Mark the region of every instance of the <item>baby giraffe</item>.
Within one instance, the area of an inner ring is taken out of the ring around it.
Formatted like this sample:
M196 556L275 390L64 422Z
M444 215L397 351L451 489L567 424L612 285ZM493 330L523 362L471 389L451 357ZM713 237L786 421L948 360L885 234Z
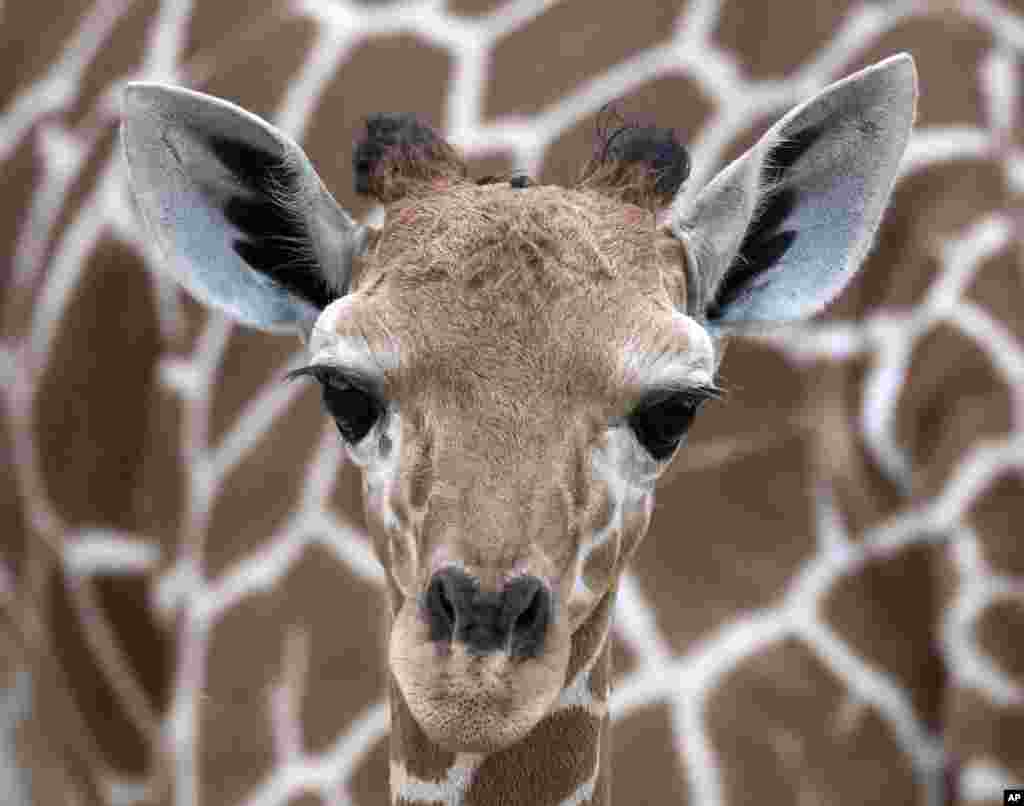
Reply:
M726 336L812 315L836 296L862 264L891 193L914 117L917 93L914 61L901 53L835 83L784 116L756 144L696 193L682 193L689 159L670 131L626 125L614 133L571 188L513 180L472 182L454 148L409 115L372 116L354 157L357 190L387 205L379 231L359 224L336 203L297 144L266 122L223 100L176 87L134 83L124 93L123 144L139 209L175 278L201 300L256 328L297 331L309 345L309 365L291 374L316 380L350 458L362 469L366 523L386 574L390 614L391 803L546 806L609 803L610 624L619 577L649 526L655 482L670 464L701 404L715 395L715 376Z

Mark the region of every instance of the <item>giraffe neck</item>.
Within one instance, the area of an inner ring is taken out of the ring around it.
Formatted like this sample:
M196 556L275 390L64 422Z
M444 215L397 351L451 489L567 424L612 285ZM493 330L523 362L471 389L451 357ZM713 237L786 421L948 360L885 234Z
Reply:
M607 806L610 802L610 773L609 764L610 732L607 703L610 692L611 652L610 622L615 590L606 593L588 620L575 632L565 686L550 711L522 741L494 754L450 752L431 742L414 720L393 677L389 689L391 712L391 801L394 806L527 806Z

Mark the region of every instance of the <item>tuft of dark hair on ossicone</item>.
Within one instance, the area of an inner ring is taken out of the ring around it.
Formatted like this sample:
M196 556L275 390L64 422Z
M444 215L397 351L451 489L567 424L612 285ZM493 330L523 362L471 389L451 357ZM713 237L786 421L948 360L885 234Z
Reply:
M579 189L593 189L652 211L667 206L690 174L690 158L685 146L678 142L672 129L625 121L620 114L608 105L598 115L596 127L597 144L594 155L584 168L575 188ZM615 117L618 125L601 125L601 116L607 110Z
M409 113L377 113L366 118L366 133L355 145L353 160L356 193L372 196L382 203L388 203L406 196L436 190L438 183L462 181L466 176L466 167L456 151L431 128Z

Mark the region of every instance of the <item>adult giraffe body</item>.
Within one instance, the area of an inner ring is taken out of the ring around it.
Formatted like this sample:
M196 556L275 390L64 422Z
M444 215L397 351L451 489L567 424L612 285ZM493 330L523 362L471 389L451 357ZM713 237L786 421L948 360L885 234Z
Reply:
M394 804L609 804L607 745L611 616L618 579L649 526L655 482L675 454L700 404L713 396L722 340L729 334L813 314L840 292L862 263L888 200L912 126L917 94L913 61L900 54L838 82L792 111L690 201L681 191L688 158L667 132L628 127L613 134L588 179L576 188L471 182L451 146L409 116L373 116L354 157L358 189L388 205L383 229L369 233L335 203L299 147L267 123L224 101L183 89L138 83L125 90L123 141L138 205L167 264L193 293L248 325L298 329L308 342L312 362L292 373L317 379L352 460L361 467L367 520L387 576L390 603L391 795Z

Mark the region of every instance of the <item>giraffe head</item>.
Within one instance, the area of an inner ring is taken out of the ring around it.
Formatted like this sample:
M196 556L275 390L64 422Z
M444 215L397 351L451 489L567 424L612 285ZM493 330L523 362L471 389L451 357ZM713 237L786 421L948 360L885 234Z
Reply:
M593 616L648 527L655 483L676 452L700 404L713 395L722 338L734 332L810 315L836 296L862 263L888 199L914 116L916 81L912 59L901 54L838 82L796 108L702 189L684 188L687 154L664 130L625 127L609 139L575 188L471 180L453 148L408 115L373 116L354 157L358 189L387 205L379 232L358 224L331 198L298 145L267 123L225 101L178 88L139 83L126 90L123 135L135 196L169 268L196 296L256 328L298 330L309 344L310 364L296 373L316 379L352 460L362 468L367 521L388 579L392 608L390 669L415 719L432 740L450 750L487 751L503 748L527 734L551 707L566 681L573 637Z

